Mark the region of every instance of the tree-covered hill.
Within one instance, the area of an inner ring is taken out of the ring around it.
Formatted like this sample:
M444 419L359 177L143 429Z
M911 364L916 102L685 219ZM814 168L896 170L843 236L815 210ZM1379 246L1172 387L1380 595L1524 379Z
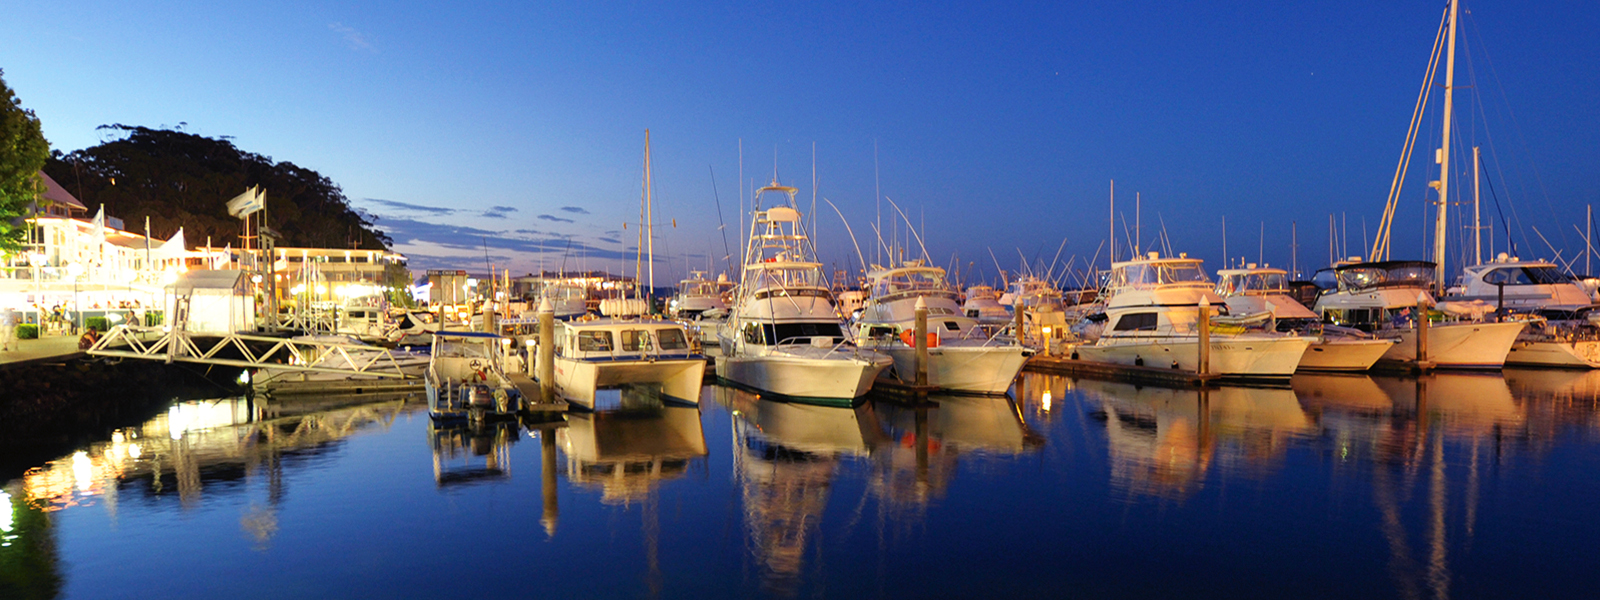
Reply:
M227 213L225 202L255 184L266 193L269 227L280 234L279 246L369 249L386 249L391 240L373 226L374 217L354 210L338 185L315 171L241 150L226 139L214 139L174 130L110 124L101 128L120 132L124 137L66 154L55 152L43 170L93 211L104 203L107 214L123 219L128 230L141 231L148 215L153 236L164 239L182 227L191 246L209 238L214 246L240 245L241 221Z

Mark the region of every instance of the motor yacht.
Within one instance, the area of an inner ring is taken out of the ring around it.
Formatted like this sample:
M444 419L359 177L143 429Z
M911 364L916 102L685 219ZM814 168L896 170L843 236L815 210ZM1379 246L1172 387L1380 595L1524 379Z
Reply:
M991 335L979 327L976 320L963 314L955 290L946 281L944 269L914 260L893 268L878 267L867 273L867 300L855 325L860 346L890 355L894 361L894 368L886 374L906 383L915 383L915 306L920 300L927 309L928 345L927 383L944 390L986 394L1004 394L1032 352L1008 336Z
M1004 325L1012 320L1012 316L999 301L1000 293L992 287L987 285L975 285L967 288L962 310L966 317L976 320L980 325Z
M822 274L821 263L815 261L799 212L794 206L795 189L774 182L756 192L756 208L764 196L783 195L787 203L754 212L745 252L742 277L729 319L717 329L722 354L716 358L716 374L721 378L747 387L794 398L834 403L850 402L868 392L878 374L894 363L888 356L857 347L850 338Z
M491 333L448 331L433 332L431 359L425 377L430 417L437 420L511 418L522 408L521 391L507 379L502 366L502 361L510 340Z
M1101 363L1178 369L1193 372L1199 369L1199 311L1203 302L1209 305L1208 312L1225 317L1226 305L1213 291L1213 284L1202 268L1202 260L1185 257L1163 258L1153 251L1147 256L1113 264L1105 296L1104 326L1096 340L1076 346L1072 352L1082 360ZM1254 379L1286 379L1293 374L1312 339L1305 336L1268 331L1250 331L1240 325L1214 322L1209 341L1209 372L1229 378Z
M1428 290L1434 276L1434 263L1423 261L1381 261L1377 262L1344 262L1318 272L1314 279L1327 288L1319 297L1312 310L1320 315L1325 324L1355 328L1382 337L1398 337L1400 341L1385 352L1379 363L1415 365L1417 353L1417 310L1420 302L1431 308L1436 303ZM1430 325L1426 360L1441 368L1498 369L1503 366L1511 347L1524 326L1522 322L1486 322L1461 319L1448 313L1429 310Z
M619 388L624 385L642 385L659 389L666 398L680 402L698 403L706 362L705 357L692 349L685 326L674 322L644 317L631 319L601 319L558 322L554 332L555 346L553 360L555 383L562 396L571 402L591 409L595 407L597 390Z
M1251 264L1239 269L1219 269L1215 293L1223 298L1231 315L1244 315L1270 311L1273 323L1268 326L1269 330L1294 332L1311 339L1311 344L1301 358L1299 370L1364 371L1369 369L1398 341L1390 338L1378 338L1356 329L1322 324L1318 315L1290 296L1286 271Z

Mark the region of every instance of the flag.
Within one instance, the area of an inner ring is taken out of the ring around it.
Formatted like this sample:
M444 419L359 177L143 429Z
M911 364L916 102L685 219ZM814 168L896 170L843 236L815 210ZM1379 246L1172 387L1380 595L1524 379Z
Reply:
M249 215L264 208L264 195L257 186L253 186L227 202L227 207L230 215L243 219Z

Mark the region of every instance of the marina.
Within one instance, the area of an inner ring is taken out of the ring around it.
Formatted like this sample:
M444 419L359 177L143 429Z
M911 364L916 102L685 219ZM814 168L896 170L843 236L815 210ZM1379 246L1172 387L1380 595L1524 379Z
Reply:
M0 69L0 600L295 598L1588 598L1600 582L1593 560L1600 486L1600 274L1592 205L1600 121L1578 99L1599 95L1600 7L1564 7L1559 17L1496 0L1370 5L955 5L589 6L329 7L312 15L223 3L169 12L88 0L66 12L21 5L0 28L15 43Z

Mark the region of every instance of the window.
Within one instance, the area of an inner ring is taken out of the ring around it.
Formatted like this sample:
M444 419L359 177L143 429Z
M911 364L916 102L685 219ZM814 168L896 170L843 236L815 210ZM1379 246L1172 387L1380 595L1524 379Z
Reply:
M959 324L955 321L945 321L944 326L947 331L956 332L960 330Z
M753 323L746 323L743 332L743 336L746 343L755 344L762 344L761 334L761 330L757 324Z
M1135 313L1122 315L1113 329L1115 331L1125 331L1154 330L1157 326L1157 314L1153 313Z
M683 330L677 329L661 329L657 331L657 336L660 349L665 350L683 350L688 348L688 344Z
M640 352L650 350L650 339L648 331L643 330L629 329L620 332L621 350L627 352Z
M612 336L610 331L579 331L578 346L580 351L591 351L610 352L612 349Z
M808 342L811 337L829 337L843 340L843 334L838 323L826 323L804 322L798 323L762 324L767 341L772 344Z

